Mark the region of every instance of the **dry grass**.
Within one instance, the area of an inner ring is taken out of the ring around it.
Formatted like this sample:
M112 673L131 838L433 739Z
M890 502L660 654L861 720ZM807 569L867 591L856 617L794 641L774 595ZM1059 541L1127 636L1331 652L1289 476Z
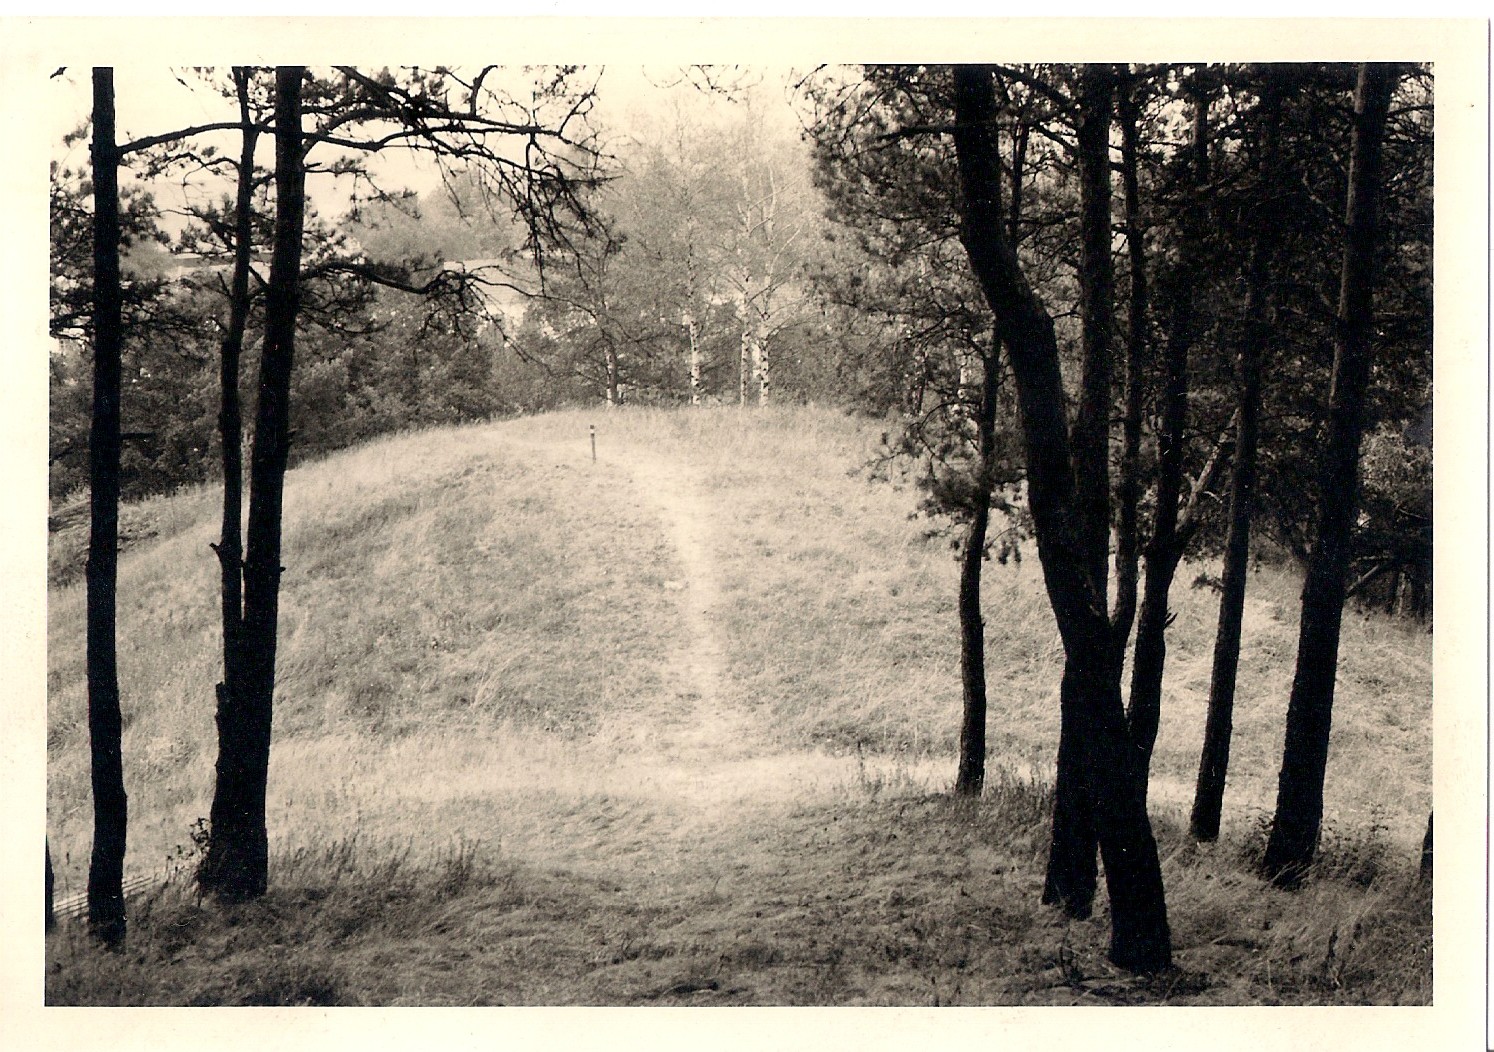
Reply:
M1181 833L1202 725L1215 599L1180 572L1154 801L1180 970L1157 981L1123 977L1104 963L1105 917L1073 925L1038 906L1060 653L1035 562L987 568L993 782L979 805L948 798L959 707L952 559L908 517L914 495L865 481L858 470L876 435L852 419L816 410L567 413L380 441L291 473L271 802L272 894L231 912L199 904L181 877L137 905L125 955L97 955L69 925L48 946L50 1003L613 1004L1426 1003L1430 998L1430 899L1410 873L1430 797L1430 637L1382 619L1348 619L1327 795L1331 823L1321 875L1297 896L1266 891L1248 867L1271 795L1295 640L1295 582L1272 568L1257 573L1249 603L1225 841L1200 850ZM132 873L157 873L173 858L191 862L193 822L208 811L213 755L211 690L217 674L213 490L152 507L157 534L124 559L120 595ZM62 895L81 891L89 837L80 588L71 584L50 597L49 830ZM668 520L687 512L709 560L709 582L690 582ZM678 465L668 494L644 466ZM589 458L587 424L599 425L599 461Z

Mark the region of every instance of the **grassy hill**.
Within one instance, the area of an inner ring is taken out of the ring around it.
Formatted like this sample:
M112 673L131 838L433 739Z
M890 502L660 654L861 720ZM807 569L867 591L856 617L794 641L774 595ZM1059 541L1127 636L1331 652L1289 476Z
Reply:
M153 878L134 908L127 952L100 956L71 924L48 942L49 1003L244 1004L668 1004L1429 1003L1431 990L1430 892L1414 883L1414 859L1431 798L1431 642L1423 631L1381 618L1347 617L1328 782L1324 860L1316 880L1297 895L1268 890L1249 869L1271 806L1295 646L1297 581L1268 567L1251 580L1224 839L1201 849L1184 834L1204 715L1217 596L1189 585L1204 566L1180 570L1152 798L1180 970L1146 982L1118 974L1104 961L1107 917L1072 923L1039 906L1061 652L1035 559L986 569L992 770L986 797L974 804L950 798L959 710L954 560L909 517L915 495L863 478L876 429L824 410L562 413L382 440L294 471L288 479L281 655L270 788L271 894L232 911L199 904L185 878L199 848L193 832L209 808L215 751L212 694L218 671L215 491L203 490L129 509L135 539L120 568L120 640L131 829L127 875ZM55 534L49 637L48 829L62 897L83 891L90 835L81 584L69 579L69 532ZM587 424L598 424L598 461L588 451Z

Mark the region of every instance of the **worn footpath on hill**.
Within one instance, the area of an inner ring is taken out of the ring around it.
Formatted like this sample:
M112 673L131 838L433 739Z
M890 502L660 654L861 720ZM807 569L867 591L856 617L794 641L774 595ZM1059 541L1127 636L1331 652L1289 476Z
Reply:
M755 704L730 677L731 640L721 622L722 591L712 539L721 535L713 523L723 512L693 466L677 454L646 445L609 443L598 455L599 486L619 477L657 518L675 564L659 598L678 612L683 629L670 646L663 670L667 696L663 703L598 737L617 750L601 771L583 746L573 761L587 768L582 783L605 792L610 787L640 791L643 797L682 806L677 832L693 838L743 822L763 809L787 809L895 769L900 782L935 789L947 788L946 765L840 755L817 749L784 749L770 741L767 706ZM502 428L493 431L494 442L507 453L536 458L572 459L588 455L570 438L521 434ZM554 779L554 770L543 773L547 783Z

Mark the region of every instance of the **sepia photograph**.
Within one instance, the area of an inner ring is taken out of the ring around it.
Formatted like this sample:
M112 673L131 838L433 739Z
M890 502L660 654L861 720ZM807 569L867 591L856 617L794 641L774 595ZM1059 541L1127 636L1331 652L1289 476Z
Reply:
M188 24L125 58L96 19L77 47L32 19L5 85L24 94L32 175L2 192L40 240L8 266L7 333L26 362L8 399L14 582L8 767L30 786L8 804L7 927L29 949L5 970L38 1033L51 1021L106 1039L108 1016L68 1009L262 1007L250 1030L376 1048L396 1039L326 1008L547 1008L466 1016L452 1047L662 1047L684 1032L731 1047L898 1047L942 1033L1021 1047L1160 1029L1150 1047L1189 1047L1222 1026L1178 1013L1071 1013L1062 1008L1401 1008L1411 1014L1333 1013L1279 1047L1400 1047L1431 1023L1475 1044L1485 1029L1487 748L1487 26L1476 22L1193 24L1124 33L975 21L804 23L699 19L662 44L644 20L583 23L573 42L540 20L371 22L369 41L338 49L349 21L308 19L302 66L293 22L263 18L236 43L222 19L201 47ZM234 1036L244 1015L130 1015L132 1037L179 1017ZM897 1009L895 1013L562 1013L571 1009ZM1226 1047L1282 1017L1255 1010L1208 1039ZM409 1042L451 1015L394 1016Z

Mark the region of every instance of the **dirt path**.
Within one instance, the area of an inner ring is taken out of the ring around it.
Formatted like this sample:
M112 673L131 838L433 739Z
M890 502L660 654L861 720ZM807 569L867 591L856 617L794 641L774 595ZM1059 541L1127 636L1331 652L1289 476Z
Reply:
M696 766L741 759L751 752L758 737L755 721L730 684L726 641L719 623L720 588L710 546L710 507L698 483L684 466L646 450L629 451L628 469L639 495L649 502L659 516L679 563L678 576L665 582L684 624L683 636L675 641L665 676L681 705L674 708L657 744L667 759Z

